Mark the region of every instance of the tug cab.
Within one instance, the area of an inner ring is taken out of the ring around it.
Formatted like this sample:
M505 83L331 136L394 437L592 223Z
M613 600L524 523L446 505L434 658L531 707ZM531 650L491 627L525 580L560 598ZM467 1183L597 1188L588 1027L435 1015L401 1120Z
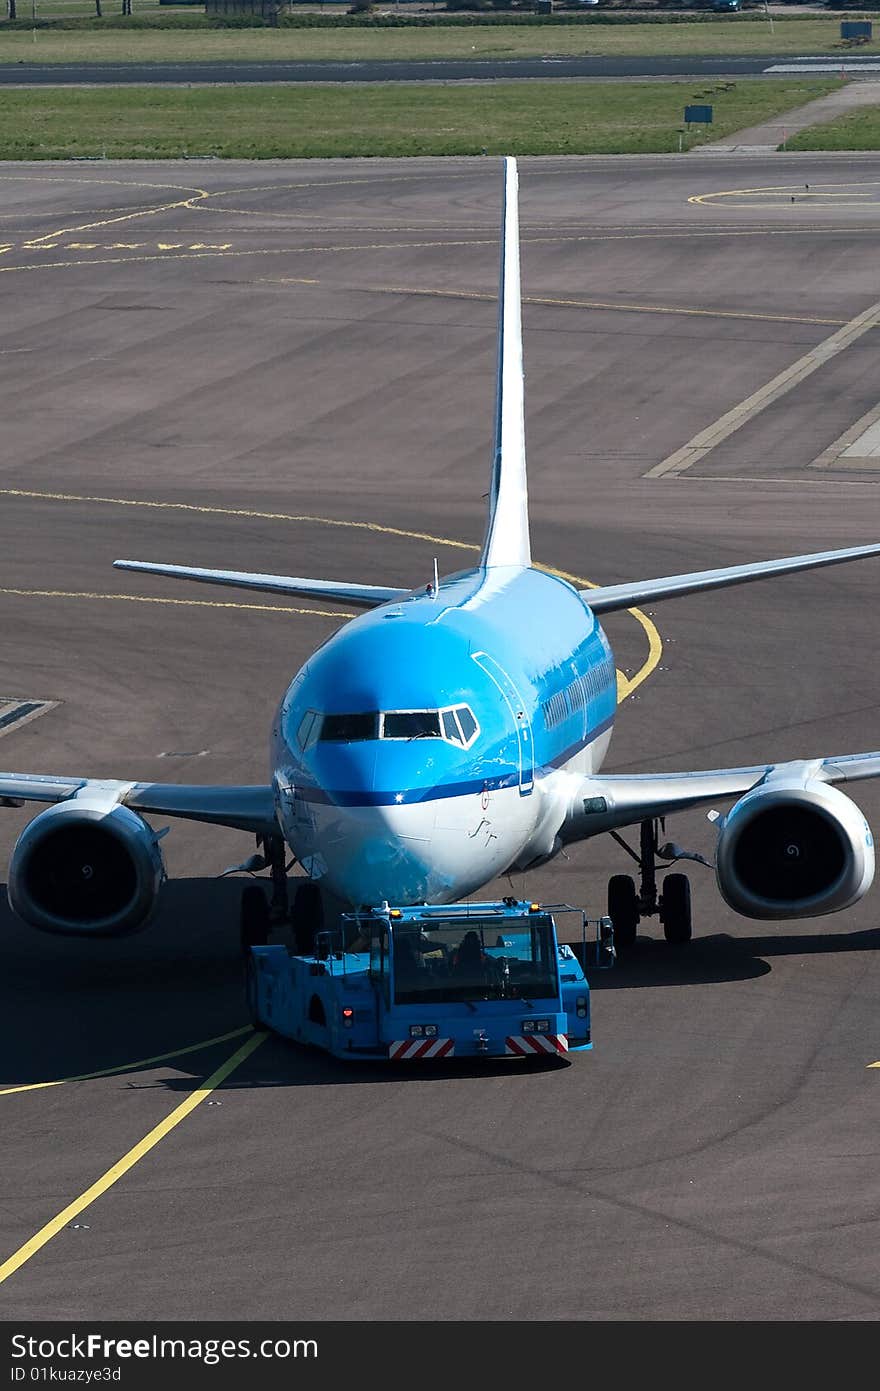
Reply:
M582 960L569 944L559 944L553 912L534 903L506 899L499 902L393 908L388 905L341 917L338 928L317 935L314 954L297 956L281 945L252 946L247 958L247 999L253 1023L301 1043L313 1045L345 1059L382 1059L397 1062L459 1057L558 1057L592 1048L589 987L582 961L589 959L601 968L614 962L610 920L597 922L595 945L587 948L588 919L582 914ZM578 911L561 904L556 911Z

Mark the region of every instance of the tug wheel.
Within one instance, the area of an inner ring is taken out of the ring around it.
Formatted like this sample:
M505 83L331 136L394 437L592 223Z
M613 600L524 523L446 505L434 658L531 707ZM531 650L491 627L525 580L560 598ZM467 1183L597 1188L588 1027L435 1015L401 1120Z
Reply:
M317 883L308 880L299 884L296 890L291 917L292 927L297 954L309 955L314 951L316 935L324 928L324 915L321 891Z
M250 885L245 888L241 898L240 913L240 940L242 951L246 954L252 946L262 946L268 943L270 928L270 917L268 900L262 888L255 885Z
M246 962L245 973L245 996L247 1012L251 1023L256 1030L266 1028L259 1017L258 1006L258 986L256 966L253 957L249 956Z

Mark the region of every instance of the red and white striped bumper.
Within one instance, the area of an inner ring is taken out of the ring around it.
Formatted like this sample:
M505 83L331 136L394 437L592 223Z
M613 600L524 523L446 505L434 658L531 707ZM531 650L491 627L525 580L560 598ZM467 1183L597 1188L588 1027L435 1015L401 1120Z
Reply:
M427 1039L410 1039L392 1042L389 1046L389 1060L395 1061L408 1060L418 1060L434 1058L451 1057L454 1053L454 1040L450 1038L429 1038Z
M522 1036L513 1036L506 1039L505 1054L523 1057L539 1054L557 1055L567 1053L568 1049L568 1037L564 1034L557 1035L536 1033Z

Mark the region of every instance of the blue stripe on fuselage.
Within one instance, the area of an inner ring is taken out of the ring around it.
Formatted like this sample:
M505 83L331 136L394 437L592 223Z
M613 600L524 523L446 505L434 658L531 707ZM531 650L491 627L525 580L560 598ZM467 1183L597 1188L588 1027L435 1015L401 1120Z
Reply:
M336 789L332 790L317 786L300 788L297 794L304 802L344 807L398 805L408 805L463 796L472 793L492 792L519 785L519 770L518 765L490 779L479 778L463 779L436 785L422 790L391 790ZM566 750L547 766L535 769L535 778L546 776L562 766L612 726L614 720L610 718L591 731L588 738Z

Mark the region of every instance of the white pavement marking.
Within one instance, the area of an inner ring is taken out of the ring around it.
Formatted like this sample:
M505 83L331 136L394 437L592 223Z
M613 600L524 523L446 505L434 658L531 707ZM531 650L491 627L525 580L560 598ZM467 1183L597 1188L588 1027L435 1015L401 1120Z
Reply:
M682 447L650 469L644 477L662 477L677 476L689 468L747 423L871 329L880 324L880 301L854 318L773 379L696 435Z
M880 466L880 420L872 426L852 445L844 451L844 457L873 458Z
M880 71L880 62L848 62L844 60L829 59L825 62L813 63L808 62L779 64L764 69L764 73L834 73L845 72L851 75L861 72L875 73Z
M816 469L880 469L880 403L861 417L811 463L810 467Z

